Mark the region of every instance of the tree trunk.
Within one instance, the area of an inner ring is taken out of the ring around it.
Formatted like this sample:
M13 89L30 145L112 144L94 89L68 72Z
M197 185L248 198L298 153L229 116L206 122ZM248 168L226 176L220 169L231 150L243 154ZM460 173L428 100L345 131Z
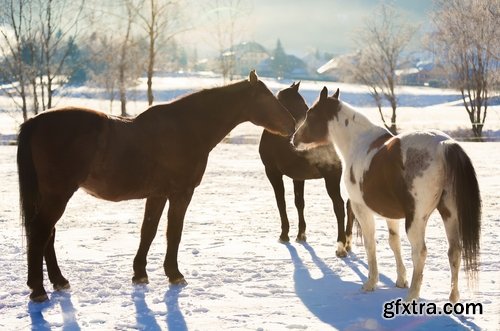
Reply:
M31 81L32 88L33 94L33 110L35 115L37 115L39 112L39 105L37 88L36 77L32 77L34 78Z
M148 105L152 105L154 101L154 97L152 89L152 80L154 72L154 64L155 58L154 51L154 38L151 34L150 37L149 59L147 71L147 89Z
M128 42L130 38L130 33L132 25L132 16L130 7L127 7L128 13L128 19L126 32L124 40L121 46L121 51L119 67L119 88L121 107L121 116L127 117L126 105L127 101L126 90L126 68L127 60Z
M127 100L126 91L124 80L124 68L120 68L120 84L119 91L120 95L121 111L121 116L125 116L124 117L128 116L126 109Z
M393 87L391 88L392 94L389 98L388 96L388 98L390 102L392 110L391 123L389 131L390 130L395 136L397 133L397 128L396 121L397 115L396 117L397 102L396 97L394 92L394 88Z
M43 111L46 109L45 104L46 106L45 99L45 89L44 85L45 85L43 81L43 75L44 74L40 73L39 78L41 89L40 88L41 93L41 97L42 111Z

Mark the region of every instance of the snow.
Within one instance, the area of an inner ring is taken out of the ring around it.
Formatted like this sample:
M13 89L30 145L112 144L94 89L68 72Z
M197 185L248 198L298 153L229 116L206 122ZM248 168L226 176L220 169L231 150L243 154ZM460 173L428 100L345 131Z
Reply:
M145 201L135 200L114 203L96 199L79 190L71 199L64 215L57 225L56 250L62 271L72 284L69 292L54 292L46 278L45 285L51 301L39 304L29 302L29 290L26 285L26 245L19 219L17 175L15 146L0 146L0 266L0 330L67 330L232 330L359 330L472 329L499 330L500 293L499 276L500 258L497 251L500 239L500 143L461 143L474 162L479 179L483 203L480 277L475 287L468 288L465 273L460 271L461 303L482 303L484 314L397 317L389 320L382 317L384 302L406 296L407 290L395 288L395 261L388 244L385 222L377 219L377 247L380 281L375 292L363 293L360 286L367 276L366 256L361 241L355 240L352 254L343 260L335 256L337 231L331 203L321 180L307 181L305 194L308 243L279 244L280 223L272 189L258 155L258 140L262 129L247 123L237 127L226 140L212 151L203 181L196 190L186 216L183 236L179 252L179 266L189 284L185 287L169 286L162 267L166 246L166 212L163 216L148 257L149 286L132 286L132 263L138 244ZM421 292L421 301L443 305L448 299L450 284L446 237L439 214L431 215L426 233L428 253ZM421 108L409 107L400 112L401 125L408 129L425 127L424 122L451 129L459 122L466 126L455 107L437 104ZM285 179L287 209L291 223L291 238L298 231L291 179ZM323 83L303 82L301 87L309 102L315 99ZM410 277L412 269L409 241L402 234L402 254ZM73 101L92 106L105 101L74 97ZM436 96L439 100L454 93L442 90ZM500 118L498 108L492 107L491 119ZM364 111L378 121L378 114L363 107ZM274 89L285 86L272 80L270 86ZM346 94L361 88L344 86ZM498 122L493 121L490 130L500 130ZM416 95L427 93L415 88L409 90ZM326 83L331 91L339 84ZM0 132L10 132L4 123ZM0 100L0 107L8 108L7 104Z

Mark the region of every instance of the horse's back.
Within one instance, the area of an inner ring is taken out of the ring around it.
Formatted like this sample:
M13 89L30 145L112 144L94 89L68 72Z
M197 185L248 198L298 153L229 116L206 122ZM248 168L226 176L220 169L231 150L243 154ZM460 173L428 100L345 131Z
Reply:
M21 126L20 137L23 141L19 144L29 145L31 152L39 183L55 189L60 186L61 189L71 186L72 188L84 179L97 149L101 133L108 118L105 114L88 109L68 107L46 111L29 120Z
M453 141L453 139L446 134L440 131L436 130L427 130L423 131L417 131L406 133L400 134L396 136L401 142L401 146L403 150L412 148L423 149L427 149L431 150L440 148L439 146L445 141Z

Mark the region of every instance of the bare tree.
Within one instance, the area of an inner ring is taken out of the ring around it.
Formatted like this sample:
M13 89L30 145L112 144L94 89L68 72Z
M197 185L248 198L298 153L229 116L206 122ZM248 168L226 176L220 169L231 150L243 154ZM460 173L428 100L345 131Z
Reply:
M435 30L431 34L430 40L436 54L448 70L451 83L461 93L465 108L469 116L473 134L477 139L482 139L482 133L487 114L489 93L491 88L498 88L499 81L500 27L500 2L487 0L435 0L437 9L432 16Z
M118 96L120 103L120 112L122 116L128 116L127 109L128 95L131 87L137 84L138 80L144 69L144 60L140 35L134 27L137 22L137 9L130 0L123 0L110 3L106 2L102 3L97 0L87 0L87 4L92 10L87 16L87 29L92 32L84 42L85 47L89 52L94 66L88 68L92 82L98 86L104 88L109 98L110 104L109 108L112 113L114 100ZM113 29L106 29L111 25Z
M83 2L78 5L65 0L45 0L33 1L21 0L16 1L10 0L7 6L2 7L2 19L5 23L1 31L3 39L0 48L2 58L4 62L1 71L3 77L7 77L12 87L11 97L22 111L24 120L28 119L28 98L31 97L33 101L33 112L36 114L41 110L53 107L53 96L57 87L65 84L73 69L67 65L68 58L76 48L75 39L79 19ZM67 14L69 10L73 13L69 19Z
M89 79L92 83L105 90L106 94L109 99L109 112L112 113L113 109L113 104L115 100L116 89L118 84L117 80L116 69L118 67L116 54L119 53L118 43L109 35L105 33L95 32L91 34L91 35L85 45L90 52L91 61L97 65L89 70Z
M40 53L40 62L39 83L41 87L42 110L53 108L53 98L56 87L65 84L73 69L65 66L68 57L75 46L74 42L78 31L77 27L83 8L83 0L79 4L65 0L39 0L39 16L40 30L39 39L41 48ZM67 15L71 12L71 16Z
M178 34L186 30L187 28L182 19L181 5L183 0L146 0L139 5L133 6L137 9L138 25L146 32L148 41L148 56L146 69L147 75L147 96L149 105L153 104L154 98L152 86L156 60L159 44L167 44L169 40L173 38Z
M244 36L245 26L243 18L250 14L251 8L248 1L240 0L209 0L205 2L205 16L207 19L207 31L211 39L213 39L218 53L218 58L219 68L222 74L224 81L232 80L235 73L236 57L235 58L234 46L238 43L242 41L242 36Z
M1 58L3 59L0 69L0 79L11 84L8 88L2 88L11 98L16 105L21 109L24 121L28 119L28 99L27 83L29 82L28 69L23 60L23 43L29 34L29 23L32 17L27 17L27 12L30 13L29 9L30 4L28 0L10 0L1 7L0 12L1 20L3 24L0 30L2 38L0 45Z
M119 75L119 87L121 107L121 116L127 116L126 106L127 100L127 76L128 55L130 54L131 34L132 26L134 22L134 11L130 3L126 3L126 9L127 13L125 33L122 40L120 47L120 53L118 69Z
M402 54L412 37L416 31L417 27L405 21L402 15L398 13L395 8L383 3L366 21L365 25L357 34L356 41L361 48L356 64L348 64L344 69L351 78L368 86L371 94L375 101L379 110L380 115L384 124L391 132L395 133L397 129L396 119L397 99L395 88L397 83L396 70L398 66L402 61ZM389 125L386 121L382 112L382 101L384 98L388 101L392 109L392 113Z

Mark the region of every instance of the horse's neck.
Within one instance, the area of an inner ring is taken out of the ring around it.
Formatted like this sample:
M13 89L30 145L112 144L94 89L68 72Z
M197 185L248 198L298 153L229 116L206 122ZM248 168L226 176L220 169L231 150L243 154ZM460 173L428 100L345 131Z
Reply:
M192 133L197 136L195 140L204 148L208 151L212 149L235 127L246 120L244 113L245 102L248 102L244 88L239 88L220 88L201 91L198 96L191 96L200 98L194 102L190 102L193 100L188 100L189 96L184 100L180 100L177 106L179 111L184 113L184 121L183 125L192 129Z
M372 141L385 134L389 134L388 130L371 122L366 116L356 110L348 104L342 103L342 108L338 115L338 119L333 121L334 128L330 130L335 145L346 161L350 156L360 152L364 152L368 150Z
M238 125L247 120L244 110L249 101L245 94L240 91L226 90L223 93L211 96L211 98L208 98L204 106L199 109L199 112L204 114L202 126L200 133L204 138L207 147L211 150Z
M307 111L307 107L305 110L301 110L295 109L290 108L289 111L293 118L295 119L296 123L300 123L303 122L306 116Z

